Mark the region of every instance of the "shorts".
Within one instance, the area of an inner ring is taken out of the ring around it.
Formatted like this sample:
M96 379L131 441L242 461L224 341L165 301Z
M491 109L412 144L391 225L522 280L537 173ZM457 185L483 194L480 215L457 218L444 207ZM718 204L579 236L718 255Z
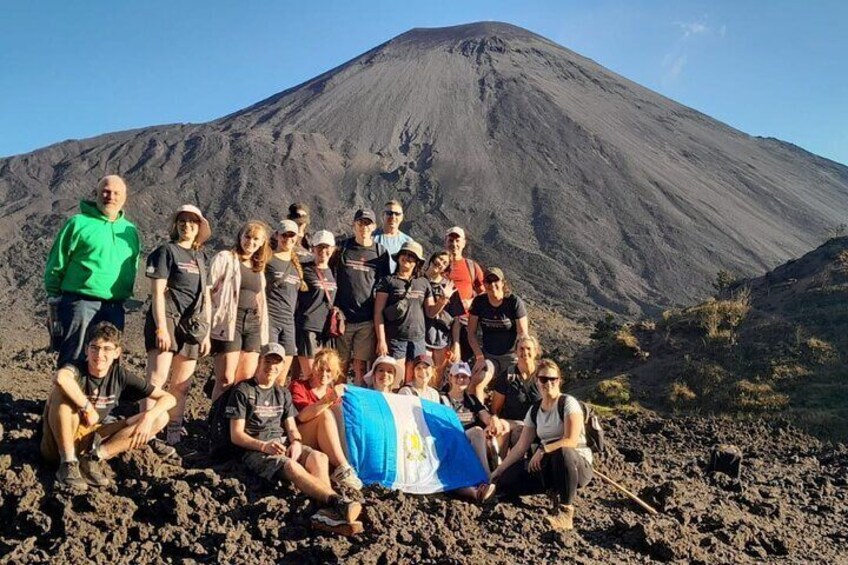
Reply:
M267 454L259 451L247 450L242 456L242 461L249 469L268 481L272 481L278 479L285 479L282 470L290 459L285 454L277 455ZM313 449L303 444L301 455L297 462L304 466L308 457L313 451ZM283 439L271 440L283 444Z
M430 349L437 350L445 348L450 344L450 331L442 324L428 322L426 328L426 335L425 340L426 346Z
M256 309L244 309L240 308L237 310L236 323L234 337L233 341L212 340L212 353L228 353L240 351L249 352L259 352L261 348L261 326L259 317Z
M296 356L298 351L295 339L295 328L293 323L289 325L280 327L271 326L269 333L269 342L276 342L284 348L287 356Z
M414 340L415 341L396 339L390 339L388 343L389 355L396 359L404 359L408 361L412 361L420 355L424 355L427 351L426 345L424 339Z
M494 366L494 377L496 378L507 371L512 364L516 363L517 359L514 353L508 353L501 355L494 355L484 352L485 359L491 361Z
M77 455L83 453L90 448L93 438L95 432L103 438L108 438L127 426L127 419L122 419L113 421L106 423L98 423L90 427L86 426L81 423L76 432L74 441L75 451ZM47 419L47 408L46 406L43 417L42 434L40 445L40 450L42 455L45 460L51 463L58 463L60 459L59 447L53 434L49 427Z
M370 363L375 358L376 342L373 320L355 323L346 323L345 332L343 337L336 340L337 345L340 356L344 363L352 359L363 361Z
M317 332L299 329L296 332L296 343L298 356L310 359L314 358L316 353L323 348L323 342L321 338L321 332Z
M167 330L170 336L171 342L171 346L169 350L176 355L180 355L189 359L196 360L200 357L200 348L199 344L192 344L187 342L185 335L180 329L176 327L176 319L166 314L166 320ZM154 350L158 350L156 342L156 326L153 318L152 311L148 310L145 322L144 331L145 349L148 353Z

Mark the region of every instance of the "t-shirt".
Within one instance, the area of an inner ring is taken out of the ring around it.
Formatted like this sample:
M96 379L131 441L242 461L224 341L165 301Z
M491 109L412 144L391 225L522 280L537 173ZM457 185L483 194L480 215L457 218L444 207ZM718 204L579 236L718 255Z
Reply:
M270 322L273 327L281 328L294 325L294 317L301 280L297 270L292 262L273 256L266 266L265 274L266 278L266 295Z
M460 422L466 430L478 424L478 414L486 408L476 396L464 392L461 400L456 400L446 395L451 407L456 412Z
M245 266L242 262L238 262L241 273L241 281L238 300L238 308L247 309L258 309L258 304L257 298L262 289L262 273L258 273L253 271L252 267Z
M147 261L146 276L152 279L167 279L167 292L171 299L166 301L166 311L176 317L181 317L189 312L192 307L198 300L200 292L200 269L197 257L197 251L185 249L174 243L166 243L155 249L148 257Z
M557 403L550 411L539 409L535 426L538 439L543 444L562 439L564 432L564 426ZM574 413L580 414L580 420L583 421L583 413L579 403L575 398L569 395L565 395L565 418ZM588 462L592 463L592 451L588 448L585 433L584 427L578 437L577 452L585 458ZM524 419L524 426L534 427L531 408L527 412Z
M518 370L517 365L513 364L507 370L496 377L493 384L493 390L506 397L499 417L511 420L522 420L531 406L542 399L534 379L523 380Z
M100 421L103 421L120 402L137 402L150 396L155 388L142 377L126 371L117 361L113 362L107 374L102 379L89 375L87 361L79 361L64 365L63 369L70 370L74 375L76 381L80 388L99 415Z
M334 270L338 287L338 292L335 305L341 309L349 323L359 323L373 320L373 295L375 281L389 274L389 256L381 244L373 243L368 247L358 244L354 237L342 241L330 263Z
M255 378L251 378L236 385L230 397L226 410L226 418L231 419L245 419L245 431L249 436L264 441L285 437L285 430L282 423L287 419L296 417L299 411L294 407L289 390L276 384L266 388L259 386Z
M303 266L304 274L304 279L308 290L299 292L295 319L296 325L305 330L315 332L323 331L330 308L335 298L337 287L331 268L321 269L323 280L319 279L317 267L313 264ZM325 290L329 294L330 302L328 305Z
M406 315L397 321L389 321L384 318L384 322L387 339L394 339L412 341L422 340L425 336L425 326L424 305L428 299L432 298L432 293L429 282L425 277L418 277L407 281L395 275L391 275L380 280L375 287L376 292L387 293L388 297L386 303L386 308L398 302L406 296L409 303ZM407 294L407 285L409 289Z
M449 278L454 282L457 292L452 296L451 303L451 314L455 316L460 316L468 313L462 304L461 300L470 300L480 292L482 292L484 276L483 270L481 266L471 261L475 266L473 276L469 269L469 260L465 258L458 259L460 260L451 261L449 274Z
M469 310L470 314L478 316L478 323L482 333L482 347L484 352L493 355L503 355L513 351L517 335L517 320L527 316L527 310L522 300L513 294L504 297L500 305L496 307L491 304L487 294L481 294L474 299Z
M442 403L442 397L438 391L435 388L427 386L423 394L409 384L399 389L398 394L416 396L429 401L438 403Z
M308 380L294 380L290 383L289 388L294 405L299 411L321 400L314 392L312 387Z
M393 256L399 252L403 244L413 239L410 236L400 231L397 235L391 236L386 235L380 227L372 235L373 239L383 247L387 252L389 256L389 273L391 274L395 272L397 265Z

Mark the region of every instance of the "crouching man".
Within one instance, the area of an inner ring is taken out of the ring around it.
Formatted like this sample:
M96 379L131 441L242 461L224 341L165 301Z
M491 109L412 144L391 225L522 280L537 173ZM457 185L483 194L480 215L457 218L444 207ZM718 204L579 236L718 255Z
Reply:
M148 383L144 377L127 372L118 362L121 352L121 332L110 322L101 322L92 328L85 349L86 361L70 361L58 369L45 408L43 422L43 433L40 447L42 455L48 462L60 464L56 474L57 486L85 492L89 486L103 487L109 485L110 481L104 471L105 461L125 451L143 446L168 424L168 411L176 405L172 395ZM109 421L110 414L120 401L137 402L147 397L156 403L149 409L126 419Z
M344 535L353 535L362 531L362 522L356 521L361 511L361 504L336 493L330 485L328 456L303 444L295 420L297 412L288 389L278 384L278 378L284 366L285 349L277 343L270 343L262 347L260 363L254 377L238 384L233 390L225 414L230 420L230 435L232 443L243 450L242 460L248 468L268 481L287 480L304 493L324 506L311 517L312 527Z

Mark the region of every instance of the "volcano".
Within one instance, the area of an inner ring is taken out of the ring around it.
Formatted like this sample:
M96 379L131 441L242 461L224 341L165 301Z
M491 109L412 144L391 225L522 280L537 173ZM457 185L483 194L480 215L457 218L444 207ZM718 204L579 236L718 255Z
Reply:
M519 293L535 302L551 304L570 318L609 310L631 317L702 298L720 268L746 275L764 271L813 247L848 215L848 168L778 140L752 137L634 83L553 42L521 28L501 23L477 23L447 28L411 30L315 78L247 108L208 123L165 125L63 142L27 154L0 159L0 276L6 279L0 297L7 318L18 320L24 303L40 303L43 260L55 232L104 173L121 173L131 186L128 215L140 226L149 250L167 233L162 220L181 203L196 203L213 219L214 245L230 245L239 223L253 217L273 222L282 218L289 202L304 201L313 206L313 229L350 230L351 210L363 205L379 210L386 199L399 198L407 209L404 229L433 252L447 226L466 226L470 254L485 264L502 266Z

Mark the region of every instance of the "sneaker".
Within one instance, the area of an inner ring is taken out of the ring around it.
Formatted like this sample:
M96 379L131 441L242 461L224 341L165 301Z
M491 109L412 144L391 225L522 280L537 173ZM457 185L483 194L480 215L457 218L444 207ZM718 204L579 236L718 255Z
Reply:
M88 490L88 484L82 476L80 472L79 461L68 461L60 464L55 476L57 482L57 486L64 487L77 492L84 492Z
M166 429L166 440L167 444L174 446L181 442L183 436L187 434L186 429L179 423L169 423Z
M489 483L481 483L476 489L476 500L481 503L490 501L496 490L496 485Z
M331 480L338 485L343 486L358 491L362 489L363 484L350 464L344 466L340 466L336 468L332 475Z
M547 516L546 518L551 529L558 531L568 531L573 530L573 522L575 510L573 505L561 505L558 513L556 514Z
M356 521L360 514L362 509L362 505L360 502L354 501L344 496L339 496L335 502L331 507L338 515L342 517L348 522L352 522Z
M79 462L79 469L84 479L90 486L97 487L105 487L110 485L111 481L104 472L103 467L105 463L95 459L90 455L83 455Z
M361 522L357 521L345 521L335 509L331 508L324 508L317 511L311 518L311 525L316 529L336 534L347 536L355 535L363 531L363 526Z
M177 452L175 448L159 438L154 438L148 442L148 445L154 453L162 459L175 459L177 456Z

